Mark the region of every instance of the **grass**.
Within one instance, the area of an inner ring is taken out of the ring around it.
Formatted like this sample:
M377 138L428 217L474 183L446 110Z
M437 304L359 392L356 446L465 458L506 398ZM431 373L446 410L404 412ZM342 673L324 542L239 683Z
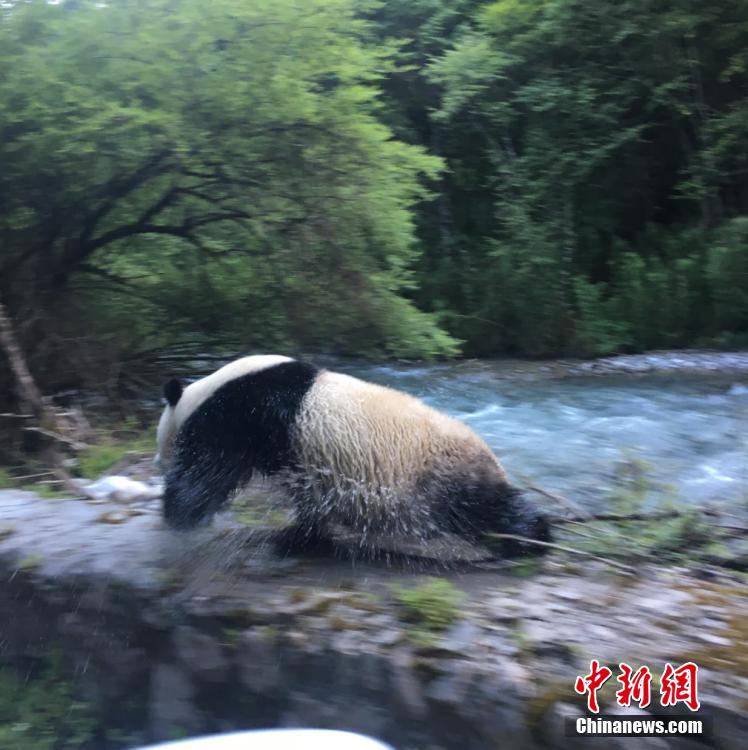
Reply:
M616 486L604 509L623 515L645 512L669 511L680 508L684 512L676 517L646 521L589 522L585 524L581 533L574 533L579 527L567 527L563 529L564 543L586 552L630 563L634 563L647 560L665 564L685 564L696 561L704 555L726 552L723 533L716 524L709 523L698 509L677 504L671 487L652 481L649 463L628 455L619 468Z
M0 541L9 537L15 533L16 529L15 525L11 524L0 524Z
M39 483L34 485L33 486L33 490L41 497L47 499L57 499L69 497L69 493L55 485Z
M17 566L18 570L25 571L31 571L37 569L42 564L43 560L42 556L35 554L27 554L18 561Z
M59 658L53 656L41 673L29 680L20 680L11 669L0 669L0 747L4 750L78 750L91 745L94 733L95 723L89 706L75 698L71 684L63 677Z
M401 607L404 620L414 624L421 635L435 634L445 630L453 624L460 616L465 599L464 594L446 579L430 578L425 583L413 588L406 588L399 586L393 586L392 591L394 599Z
M81 476L92 479L97 478L125 459L128 455L137 454L149 455L153 453L155 448L153 435L149 432L121 437L111 434L104 436L100 442L84 450L79 454L77 472Z
M14 488L17 484L14 480L12 476L4 469L0 468L0 489L7 489Z

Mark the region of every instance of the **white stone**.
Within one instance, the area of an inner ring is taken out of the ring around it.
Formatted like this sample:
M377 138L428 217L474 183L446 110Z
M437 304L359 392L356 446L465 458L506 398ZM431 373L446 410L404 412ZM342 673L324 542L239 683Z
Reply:
M118 475L104 476L96 481L85 486L86 491L98 499L112 499L125 502L143 499L153 499L159 497L162 493L162 487L158 485L153 486L140 481L131 479L127 477Z

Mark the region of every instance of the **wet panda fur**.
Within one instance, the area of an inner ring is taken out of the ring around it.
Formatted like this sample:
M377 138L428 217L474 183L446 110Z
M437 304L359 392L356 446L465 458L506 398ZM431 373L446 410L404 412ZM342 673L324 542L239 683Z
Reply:
M158 460L166 472L163 512L166 522L174 528L190 528L209 518L228 502L232 492L258 474L273 480L292 500L299 532L306 539L325 539L331 524L341 524L365 537L373 533L429 536L446 531L474 541L485 531L508 533L543 541L550 538L547 520L508 482L504 471L485 442L464 424L437 411L405 393L279 355L259 355L240 358L184 388L174 379L164 385L165 408L158 427ZM537 547L507 541L505 553L538 552Z

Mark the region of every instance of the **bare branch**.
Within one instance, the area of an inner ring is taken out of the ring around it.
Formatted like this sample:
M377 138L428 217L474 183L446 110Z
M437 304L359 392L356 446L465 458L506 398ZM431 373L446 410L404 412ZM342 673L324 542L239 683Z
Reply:
M636 570L632 567L608 558L603 557L581 550L574 548L512 534L486 533L483 537L493 540L499 540L503 539L517 541L545 548L552 549L596 560L616 568L629 574L635 574Z
M116 178L107 183L99 192L100 196L106 200L98 209L91 214L85 224L80 239L80 244L86 244L93 235L99 223L116 205L118 200L128 195L147 181L168 171L169 167L163 163L170 154L169 150L162 150L149 159L138 169L130 175Z
M65 444L68 445L75 450L83 450L91 447L87 444L82 442L65 436L54 431L38 427L30 426L22 428L26 431L39 433L51 438L52 439Z

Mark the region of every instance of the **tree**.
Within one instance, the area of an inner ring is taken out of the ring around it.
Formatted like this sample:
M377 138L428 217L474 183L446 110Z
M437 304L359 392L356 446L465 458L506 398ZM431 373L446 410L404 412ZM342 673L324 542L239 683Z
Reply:
M378 118L378 79L392 66L390 46L370 43L367 22L357 17L355 0L311 0L301 7L291 0L253 0L247 3L152 0L52 4L33 0L5 11L0 20L0 106L4 113L0 143L0 288L32 356L46 346L46 362L65 353L49 343L72 330L100 335L97 322L123 338L151 336L162 322L192 335L221 333L245 346L263 342L251 320L254 311L271 320L286 344L399 354L430 355L454 351L454 344L431 320L402 298L414 259L412 206L426 197L421 179L435 177L440 163L421 148L396 141ZM128 290L116 311L102 291Z
M467 339L467 351L480 354L514 351L544 355L589 348L591 299L599 316L619 315L624 307L613 302L625 280L623 256L631 252L643 259L646 295L657 295L664 272L669 290L686 281L691 287L689 313L658 335L656 325L644 337L633 319L608 319L593 350L689 343L700 335L714 335L716 289L703 290L709 244L719 224L748 210L746 187L746 50L748 46L748 10L742 2L698 3L687 0L664 4L650 0L586 3L576 0L499 0L468 8L456 20L453 16L442 47L419 74L439 97L429 122L447 133L440 152L448 164L451 244L431 251L437 273L422 284L432 298L445 300L451 314L444 317L452 331ZM424 0L434 11L418 28L434 49L429 32L444 11ZM459 268L449 267L455 244L459 247ZM680 317L675 308L666 315L672 321ZM598 291L581 299L590 284ZM746 283L721 277L720 284Z

